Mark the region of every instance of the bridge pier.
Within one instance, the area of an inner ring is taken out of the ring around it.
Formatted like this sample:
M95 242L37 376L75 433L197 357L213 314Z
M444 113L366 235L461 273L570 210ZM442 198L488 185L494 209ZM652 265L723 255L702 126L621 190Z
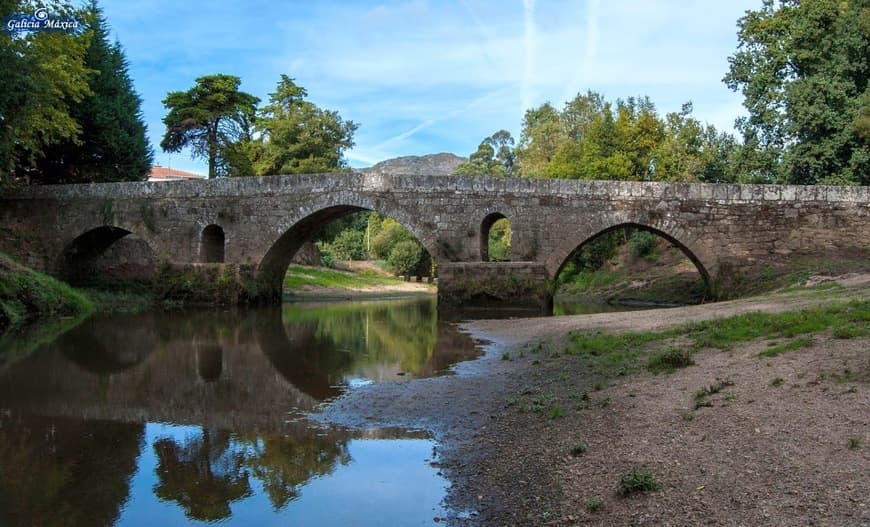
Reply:
M552 309L552 295L549 277L545 265L537 262L453 262L438 264L438 293L439 305L450 307L479 306L533 308L547 315Z

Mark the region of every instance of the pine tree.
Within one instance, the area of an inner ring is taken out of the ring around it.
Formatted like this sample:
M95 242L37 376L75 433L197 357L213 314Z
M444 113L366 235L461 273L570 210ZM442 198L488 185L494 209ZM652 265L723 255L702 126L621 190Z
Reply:
M91 34L85 57L85 67L95 71L88 82L91 94L72 106L71 113L82 129L77 142L65 141L47 150L39 165L41 183L72 183L145 180L154 157L146 136L146 130L141 111L141 99L136 93L129 75L127 61L120 43L109 44L107 22L96 0L92 0L86 10Z

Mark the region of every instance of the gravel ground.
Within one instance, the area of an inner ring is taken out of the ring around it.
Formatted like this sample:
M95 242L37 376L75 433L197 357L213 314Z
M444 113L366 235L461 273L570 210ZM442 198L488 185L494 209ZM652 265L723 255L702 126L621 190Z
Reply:
M484 358L457 365L452 376L369 386L344 396L313 417L320 421L363 428L389 426L429 430L438 441L441 467L453 483L447 501L452 515L432 520L450 525L785 525L870 526L870 340L866 337L842 340L819 335L812 346L765 360L755 356L767 344L755 341L726 352L710 350L695 354L695 365L668 375L637 374L619 378L595 389L587 371L573 357L551 353L570 330L595 328L610 331L647 330L752 311L779 312L828 303L832 296L870 299L870 275L853 275L838 279L847 289L828 296L817 292L794 293L682 308L565 317L471 322L462 328L486 343ZM637 466L651 471L661 487L659 491L623 497L617 494L620 477ZM711 405L694 409L694 392L725 379L731 384L707 399ZM527 409L525 402L540 399L560 408L559 416ZM589 446L583 455L572 456L572 447L582 441ZM596 497L603 503L597 511L588 510ZM539 342L545 342L542 352L530 353ZM587 391L588 401L577 397Z

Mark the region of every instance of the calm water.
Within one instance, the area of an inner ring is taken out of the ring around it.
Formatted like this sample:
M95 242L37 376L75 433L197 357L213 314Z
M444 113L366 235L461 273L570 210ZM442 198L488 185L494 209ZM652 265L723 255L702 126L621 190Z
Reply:
M421 433L387 430L354 431L314 428L297 416L349 390L373 382L396 381L445 373L451 364L479 355L472 341L449 325L438 322L434 299L360 303L288 304L280 308L244 311L200 311L122 315L91 319L72 329L44 345L36 347L34 338L0 341L0 491L0 525L184 525L218 522L222 525L433 525L433 518L444 514L441 503L448 483L433 466L433 443Z

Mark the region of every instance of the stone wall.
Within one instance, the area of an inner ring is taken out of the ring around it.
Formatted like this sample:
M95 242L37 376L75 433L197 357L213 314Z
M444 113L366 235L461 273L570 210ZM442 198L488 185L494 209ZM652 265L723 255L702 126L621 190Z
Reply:
M358 210L374 210L398 220L420 240L439 267L441 294L453 298L471 297L449 283L456 277L479 273L475 283L496 283L499 274L531 280L521 274L529 267L508 262L448 269L449 264L481 262L481 223L494 212L507 217L512 227L512 257L515 262L533 262L545 270L532 273L541 281L552 280L573 251L601 233L627 224L654 231L678 245L692 260L709 283L726 288L738 278L766 268L776 269L797 261L833 258L870 258L870 187L730 185L385 175L371 174L325 174L174 182L73 185L24 188L0 199L0 250L13 253L26 264L58 273L75 261L75 256L104 250L125 233L136 234L162 262L181 264L203 262L202 235L207 226L216 225L225 233L225 263L253 268L264 290L277 289L269 298L278 298L284 270L301 246L325 223Z

